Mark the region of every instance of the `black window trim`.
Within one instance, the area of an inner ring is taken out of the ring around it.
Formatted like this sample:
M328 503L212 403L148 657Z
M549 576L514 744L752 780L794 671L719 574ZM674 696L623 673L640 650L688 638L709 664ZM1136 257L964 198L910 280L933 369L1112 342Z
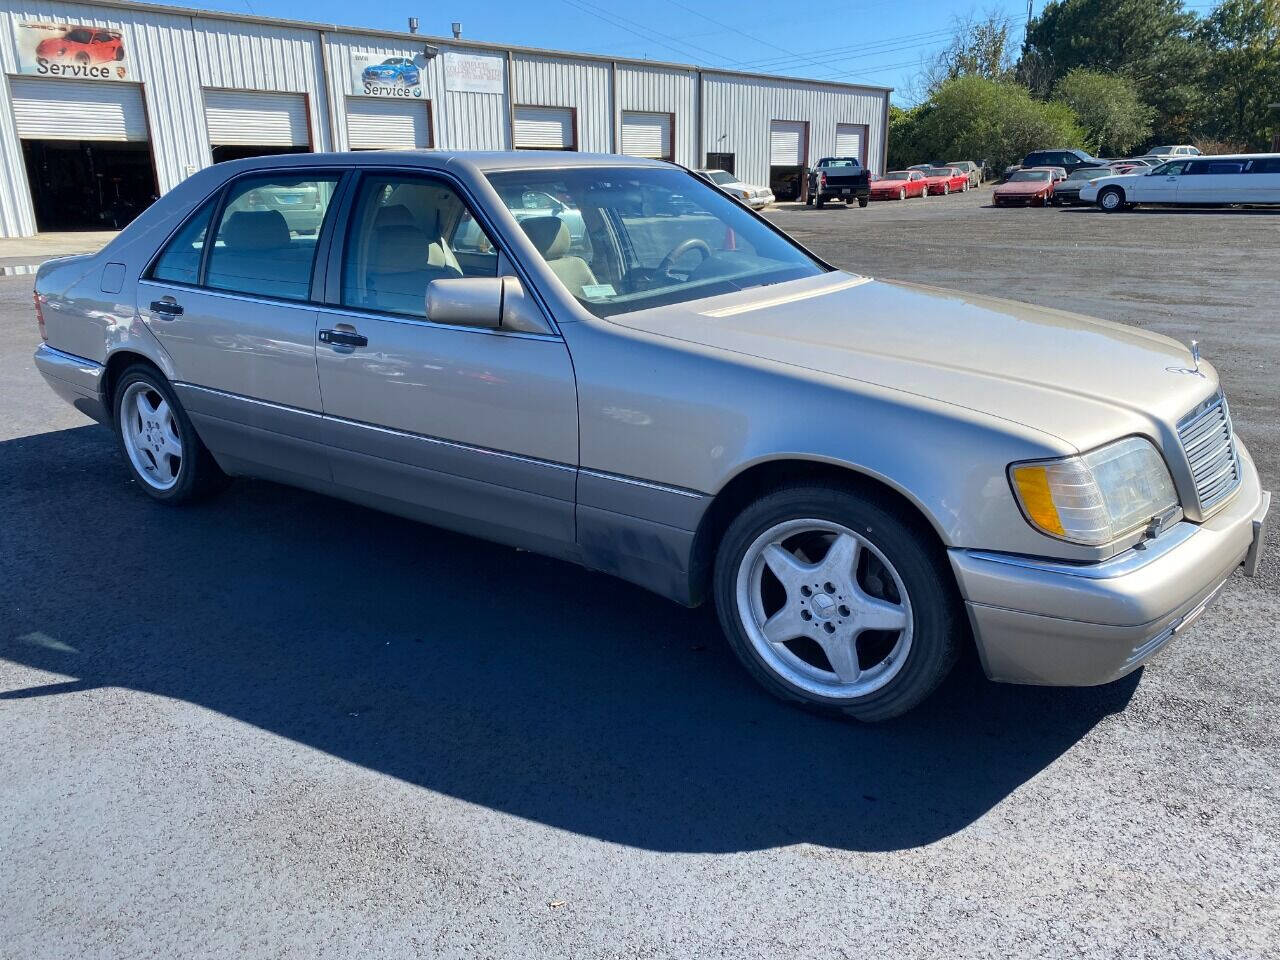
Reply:
M522 334L547 339L562 339L558 322L540 290L518 259L508 253L506 239L473 192L463 180L444 170L398 165L373 165L354 168L347 188L337 208L333 223L344 225L340 233L335 227L326 255L324 287L317 302L326 310L408 323L416 323L439 329L455 330L474 333L516 335L513 331L493 330L433 322L427 317L350 305L342 303L342 273L347 244L352 236L356 206L365 178L401 177L407 180L430 181L446 185L458 195L465 208L492 243L497 259L497 277L504 277L503 266L507 266L521 283L526 295L533 299L553 332L553 336Z

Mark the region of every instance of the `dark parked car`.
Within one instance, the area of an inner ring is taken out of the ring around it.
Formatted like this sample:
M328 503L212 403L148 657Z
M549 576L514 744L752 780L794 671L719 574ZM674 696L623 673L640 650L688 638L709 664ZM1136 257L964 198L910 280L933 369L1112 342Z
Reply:
M1104 174L1095 168L1087 167L1082 167L1070 172L1065 180L1058 182L1055 186L1052 201L1057 204L1073 204L1080 203L1080 189L1089 182L1089 180Z
M828 157L820 159L815 167L809 173L809 194L806 202L820 208L829 200L843 200L847 205L856 201L861 208L867 206L870 190L870 177L858 158L852 157Z
M1068 174L1079 168L1099 168L1107 166L1106 161L1092 156L1081 150L1066 148L1034 151L1026 156L1021 164L1022 168L1047 167L1063 167Z

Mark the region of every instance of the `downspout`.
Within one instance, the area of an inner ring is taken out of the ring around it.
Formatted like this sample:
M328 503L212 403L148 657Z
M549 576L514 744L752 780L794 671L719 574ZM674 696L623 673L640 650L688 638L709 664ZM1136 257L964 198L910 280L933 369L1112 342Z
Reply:
M611 135L610 140L612 153L620 154L619 132L620 122L618 89L618 65L616 61L610 61L610 99L611 121Z
M507 68L507 120L509 149L516 150L514 136L515 100L515 91L514 54L509 48L506 52Z
M887 172L888 168L887 159L889 128L890 95L887 91L884 95L884 102L882 124L882 144L880 166L878 173L882 175Z
M704 141L704 121L703 110L704 102L703 79L703 72L700 68L695 71L696 75L695 98L696 148L693 166L697 170L705 166Z
M326 115L329 128L329 142L336 151L338 145L337 131L339 126L335 114L338 106L331 83L326 31L320 30L319 34L321 51L321 71L327 103ZM349 142L344 145L349 150ZM345 100L343 105L345 110Z

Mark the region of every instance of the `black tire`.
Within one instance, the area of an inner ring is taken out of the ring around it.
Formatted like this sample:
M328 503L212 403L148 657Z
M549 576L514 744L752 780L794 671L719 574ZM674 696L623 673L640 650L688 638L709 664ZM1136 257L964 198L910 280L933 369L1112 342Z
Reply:
M814 200L814 205L816 209L823 209L825 205L825 200L820 195Z
M868 206L869 201L869 197L859 197L857 201L859 207L864 208Z
M813 206L814 200L812 195L806 199L805 204L808 206Z
M177 505L194 502L218 492L228 484L229 480L198 436L189 418L168 381L152 366L140 363L128 367L120 376L113 387L112 426L124 464L141 490L158 502ZM173 487L163 490L157 489L134 465L126 446L122 405L131 385L142 382L161 395L170 407L177 425L183 452Z
M1097 204L1104 212L1111 213L1120 212L1126 209L1125 196L1124 191L1118 187L1111 186L1103 189L1097 197Z
M759 498L740 513L725 532L716 557L713 589L718 618L733 650L748 671L764 688L779 698L818 712L872 722L899 716L925 700L940 685L956 661L965 632L963 605L947 563L920 520L890 503L883 503L834 484L786 488ZM805 517L841 524L871 542L896 568L910 599L913 622L911 643L901 667L885 685L857 699L830 698L799 688L771 668L756 650L737 611L737 582L739 567L754 541L776 524Z

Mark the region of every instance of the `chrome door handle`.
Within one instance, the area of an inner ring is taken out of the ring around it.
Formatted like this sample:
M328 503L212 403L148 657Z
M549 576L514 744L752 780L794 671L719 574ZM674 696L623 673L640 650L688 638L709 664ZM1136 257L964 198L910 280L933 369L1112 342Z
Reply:
M368 338L355 332L330 329L319 330L318 338L320 342L336 346L363 347L368 345Z
M183 314L184 308L170 297L150 302L150 308L152 312L159 315L163 319L173 319Z

